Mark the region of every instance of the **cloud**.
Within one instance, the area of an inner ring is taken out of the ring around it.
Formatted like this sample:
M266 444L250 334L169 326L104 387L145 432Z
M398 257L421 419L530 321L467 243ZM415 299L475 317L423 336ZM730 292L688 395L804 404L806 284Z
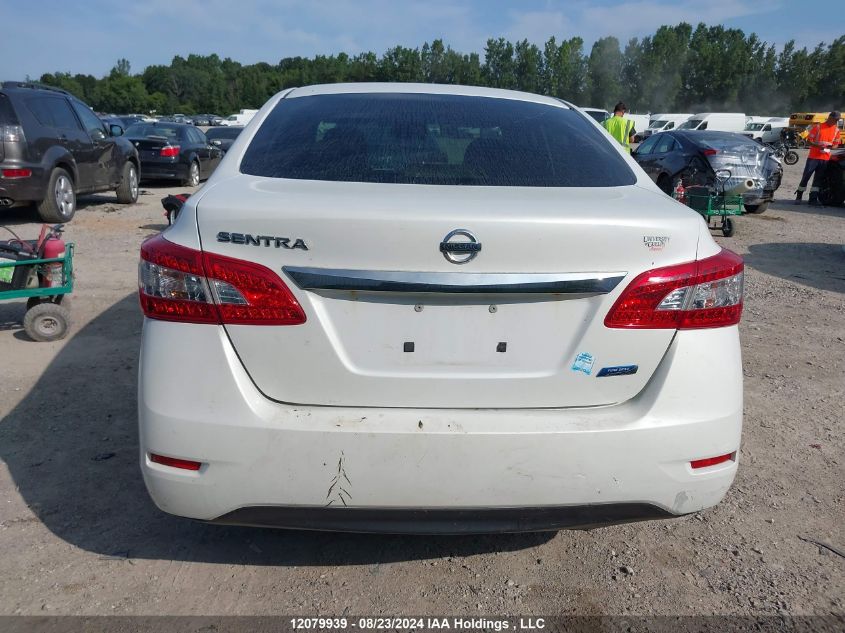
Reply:
M632 37L652 34L660 25L673 25L681 22L719 24L735 19L775 12L781 8L781 2L761 2L746 0L684 0L677 2L658 0L640 0L617 2L588 2L584 0L573 2L549 2L545 11L510 12L511 22L506 32L520 38L525 37L538 44L548 39L551 35L562 36L580 35L588 44L601 37L613 35L623 42Z
M526 39L530 42L538 44L547 41L550 36L554 35L558 38L568 30L571 30L571 21L560 11L536 11L522 12L510 11L511 23L506 32L506 37L512 40L521 40Z

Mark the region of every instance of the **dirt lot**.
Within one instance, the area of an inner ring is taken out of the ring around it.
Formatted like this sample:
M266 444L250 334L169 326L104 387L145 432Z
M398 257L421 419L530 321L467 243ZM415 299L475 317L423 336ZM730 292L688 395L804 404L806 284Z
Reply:
M209 526L161 514L147 497L137 465L136 370L141 319L135 295L137 250L141 239L164 228L159 198L185 189L148 186L138 205L121 208L110 195L87 197L66 235L77 244L78 285L74 298L72 335L58 344L30 343L19 325L23 302L0 303L0 459L0 614L523 614L845 614L845 559L804 539L814 539L845 550L845 442L842 431L845 378L845 209L796 207L789 201L804 159L799 164L789 168L777 202L763 215L740 217L736 237L719 241L747 257L746 311L741 325L745 368L746 417L739 475L725 502L701 514L673 520L553 534L443 538L337 535ZM27 237L38 230L27 210L3 214L1 222ZM702 376L702 387L718 397L720 375Z

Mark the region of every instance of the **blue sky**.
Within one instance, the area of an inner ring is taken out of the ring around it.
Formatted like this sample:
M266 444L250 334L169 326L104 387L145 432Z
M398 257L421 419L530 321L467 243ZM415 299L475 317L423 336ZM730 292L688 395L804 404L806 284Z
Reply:
M794 2L781 0L529 0L508 3L502 0L272 0L81 0L77 2L38 0L31 2L0 2L0 23L3 27L0 79L38 78L43 72L62 71L89 73L99 77L107 73L119 57L128 58L135 73L152 64L168 63L174 55L217 53L244 63L263 61L276 64L282 57L369 51L380 54L395 44L415 47L439 37L461 52L482 52L487 37L525 38L540 45L553 34L560 39L580 34L589 46L599 37L612 34L624 43L629 37L651 34L661 24L693 23L722 24L758 34L763 40L780 45L791 38L810 48L820 41L828 42L845 33L845 12L835 11L826 23L810 12L796 11Z

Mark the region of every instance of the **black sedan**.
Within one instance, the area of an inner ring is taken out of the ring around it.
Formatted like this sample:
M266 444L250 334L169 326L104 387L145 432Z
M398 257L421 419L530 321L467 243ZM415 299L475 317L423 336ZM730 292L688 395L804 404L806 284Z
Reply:
M706 186L715 192L742 193L746 211L753 213L761 213L767 208L781 182L783 170L781 164L768 148L738 133L710 131L677 130L649 136L631 155L664 192L671 194L676 182L681 180L685 186ZM717 182L716 171L723 176L724 183Z
M218 147L210 143L203 132L192 126L186 124L159 122L135 124L126 130L125 135L138 150L141 163L141 173L145 179L176 179L187 185L196 186L204 179L211 175L223 156L223 151Z
M211 129L206 132L206 136L211 143L224 151L228 151L236 139L244 128L241 126L231 126L229 127L218 127Z

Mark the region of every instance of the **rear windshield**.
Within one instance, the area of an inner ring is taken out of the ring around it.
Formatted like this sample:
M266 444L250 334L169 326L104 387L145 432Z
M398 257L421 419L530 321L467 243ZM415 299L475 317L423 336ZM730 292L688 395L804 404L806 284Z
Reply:
M582 114L565 108L508 99L426 94L343 94L282 99L256 133L241 162L241 173L266 177L334 181L443 185L551 187L605 187L635 184L636 177L614 147Z
M18 121L16 115L9 99L6 94L0 93L0 125L17 125Z
M182 128L175 126L171 126L164 124L133 124L125 132L126 137L138 138L161 137L170 140L175 140L181 137L180 131Z

